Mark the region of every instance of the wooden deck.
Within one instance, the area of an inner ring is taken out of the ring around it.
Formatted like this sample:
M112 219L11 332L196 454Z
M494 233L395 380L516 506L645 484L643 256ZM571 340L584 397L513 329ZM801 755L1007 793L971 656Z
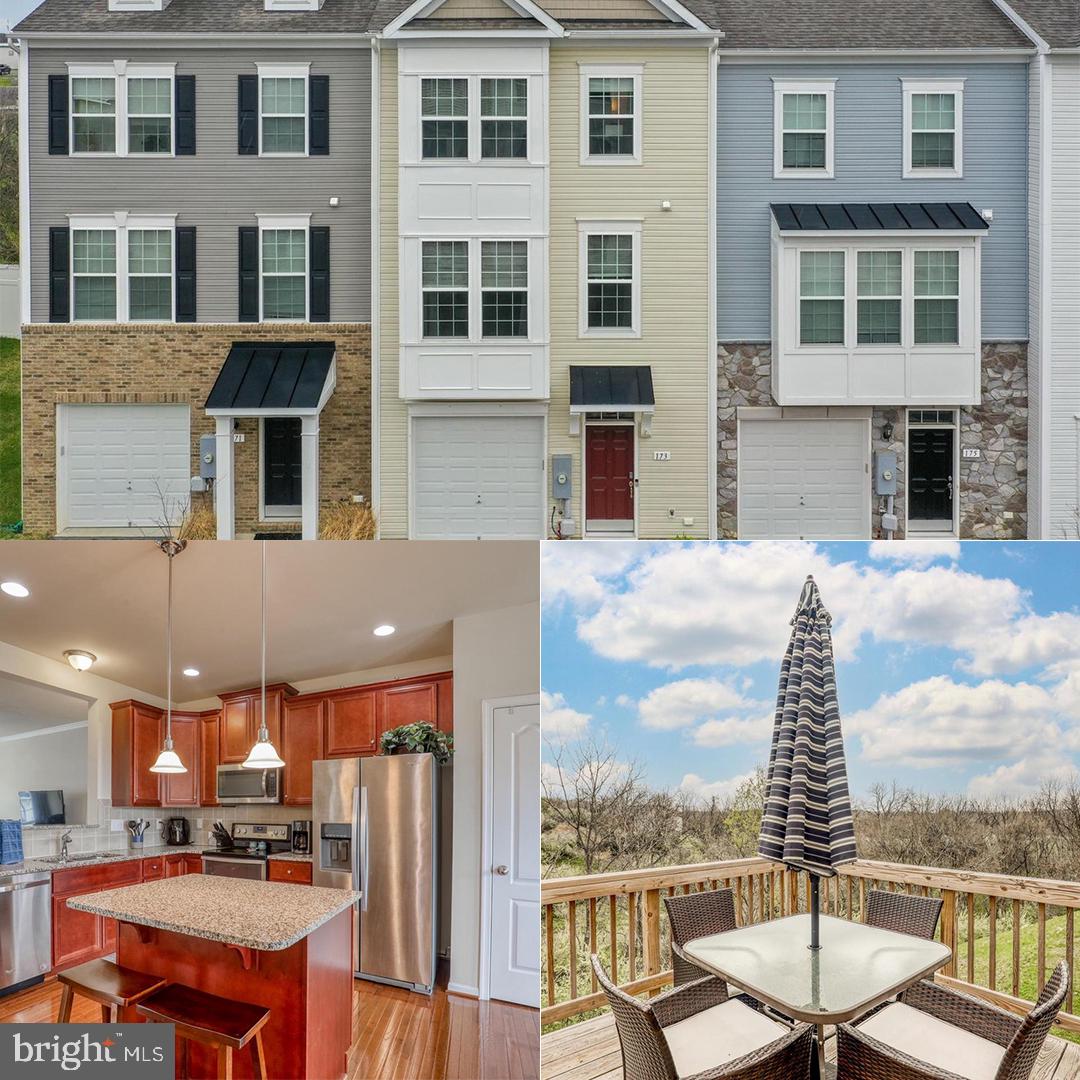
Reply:
M541 1080L623 1080L619 1045L612 1015L608 1014L543 1035L541 1039ZM1031 1080L1080 1080L1080 1045L1050 1037L1032 1073ZM830 1039L826 1046L827 1058L835 1060L835 1040Z

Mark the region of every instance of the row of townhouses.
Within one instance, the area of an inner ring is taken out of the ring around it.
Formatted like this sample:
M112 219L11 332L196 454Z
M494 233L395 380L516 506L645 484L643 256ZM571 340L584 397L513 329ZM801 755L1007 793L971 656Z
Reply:
M754 0L47 0L19 26L23 274L23 508L27 529L63 535L120 535L145 528L190 496L212 502L221 539L256 532L318 534L320 510L340 500L372 506L383 538L587 536L793 538L1076 536L1080 480L1080 23L1077 0Z

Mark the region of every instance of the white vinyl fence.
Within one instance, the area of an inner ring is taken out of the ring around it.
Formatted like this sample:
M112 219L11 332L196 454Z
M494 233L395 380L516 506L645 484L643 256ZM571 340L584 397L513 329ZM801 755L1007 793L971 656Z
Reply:
M18 265L0 265L0 337L20 338L20 269Z

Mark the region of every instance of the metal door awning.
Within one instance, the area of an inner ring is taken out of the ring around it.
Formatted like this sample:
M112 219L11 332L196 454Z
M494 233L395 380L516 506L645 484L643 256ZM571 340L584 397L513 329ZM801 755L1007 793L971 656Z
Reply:
M571 365L570 370L570 413L603 412L629 412L652 413L655 409L655 399L650 365L606 365L584 366Z
M872 204L850 203L825 204L819 203L784 203L770 204L772 215L780 232L877 232L929 231L975 233L989 231L990 224L970 202L927 203L878 203Z
M319 415L336 386L335 342L313 342L253 343L238 342L233 344L208 397L205 408L208 415L240 417L248 416L277 417Z

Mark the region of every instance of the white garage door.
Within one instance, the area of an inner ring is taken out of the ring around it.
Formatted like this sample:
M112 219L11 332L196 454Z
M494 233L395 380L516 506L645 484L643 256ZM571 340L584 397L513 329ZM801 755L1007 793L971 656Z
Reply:
M869 421L865 419L826 419L740 420L738 450L739 538L744 539L866 539L869 535L871 477L869 471Z
M169 516L175 519L187 502L191 474L189 421L189 408L185 405L116 404L112 405L66 405L59 408L60 442L60 505L57 522L60 528L106 528L149 527L161 524L165 516L163 497L169 508Z
M416 416L412 423L412 537L420 539L541 538L544 500L544 455L543 418L538 416Z

